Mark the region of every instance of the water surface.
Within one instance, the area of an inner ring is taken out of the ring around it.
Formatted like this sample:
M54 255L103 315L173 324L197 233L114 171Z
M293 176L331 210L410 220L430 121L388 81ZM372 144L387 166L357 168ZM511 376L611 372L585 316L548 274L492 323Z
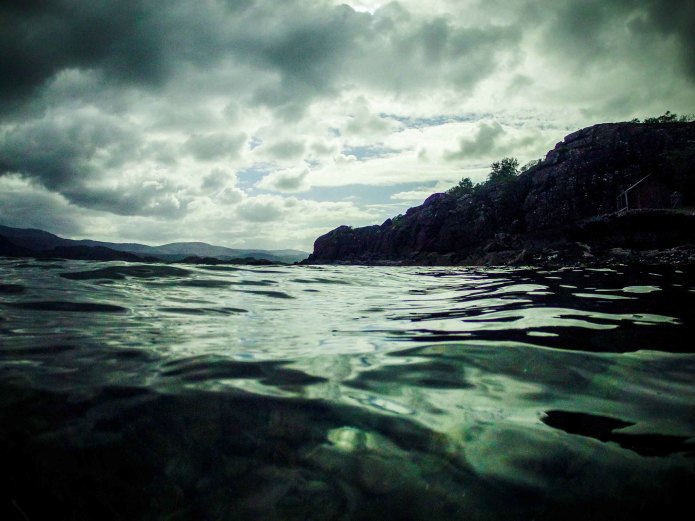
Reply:
M637 515L669 518L677 506L689 506L695 483L695 372L695 276L672 268L588 270L331 267L197 267L72 261L41 262L0 259L0 451L5 475L0 497L1 519L283 519L320 520L385 519L634 519Z

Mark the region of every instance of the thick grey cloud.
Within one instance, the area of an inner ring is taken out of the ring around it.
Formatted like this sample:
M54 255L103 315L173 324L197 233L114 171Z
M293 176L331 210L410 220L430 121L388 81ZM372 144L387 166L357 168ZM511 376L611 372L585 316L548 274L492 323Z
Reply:
M482 156L487 156L497 150L499 138L504 135L504 130L500 124L496 122L489 123L484 123L480 125L475 136L470 139L461 139L459 150L445 155L447 160L457 160L471 158L477 159Z
M61 192L70 202L83 207L109 212L118 215L128 216L132 215L151 216L167 218L175 218L184 216L192 199L190 195L181 192L178 186L171 182L164 180L120 185L115 188L81 186L65 190Z
M68 114L58 117L46 117L3 128L0 137L0 173L18 173L36 180L48 188L57 191L77 186L100 174L93 167L91 161L100 150L110 149L110 166L116 166L131 157L134 149L140 143L118 119L89 111L88 112Z
M86 3L75 0L33 0L25 2L3 2L0 6L0 74L0 97L11 102L25 100L53 75L65 68L96 68L105 70L114 78L128 82L156 84L167 75L166 42L163 38L169 36L161 9L154 3L135 0L120 2L97 1Z
M220 169L213 169L208 175L204 177L201 186L202 189L207 192L215 192L220 190L226 186L233 177L227 172Z
M215 213L206 204L220 204L222 210L250 222L270 222L293 216L279 195L253 199L254 189L300 193L320 182L332 186L403 181L398 171L419 175L420 165L441 173L443 180L451 169L510 154L536 154L545 128L558 128L558 136L580 123L657 114L667 109L690 112L695 101L695 3L690 0L465 0L450 2L374 2L374 12L361 12L336 0L165 0L30 0L0 2L0 178L21 177L32 187L42 187L65 201L65 211L98 211L98 215L134 216L162 219L189 219L194 212ZM245 181L244 174L260 163L269 165L262 178ZM345 155L357 157L360 171L381 163L371 176L346 165ZM431 159L413 165L418 151ZM370 154L370 150L393 150L387 155Z
M347 82L358 80L387 89L407 90L445 83L466 90L495 71L499 51L513 52L524 34L543 29L548 52L561 51L567 58L592 61L613 57L616 47L630 48L646 38L673 38L686 70L695 79L695 8L689 0L607 0L523 2L489 2L500 10L520 13L518 19L496 24L457 25L449 17L413 18L404 7L392 3L371 15L325 1L287 0L275 3L247 0L193 2L170 0L164 4L146 0L105 1L55 0L35 0L28 2L2 2L0 9L0 101L6 107L29 99L56 74L65 69L96 70L112 81L156 89L175 78L185 64L203 71L228 59L269 73L263 85L259 85L252 94L254 102L300 114L305 104L315 97L334 94Z
M286 0L278 3L244 0L194 2L171 0L163 4L146 0L127 0L123 2L64 0L38 0L30 2L4 2L0 7L0 90L5 105L28 100L56 74L65 69L96 70L110 80L155 89L174 78L187 63L201 70L229 59L271 73L252 94L254 102L300 114L308 101L318 96L335 94L344 82L357 78L390 88L408 89L415 84L408 69L415 67L437 71L442 63L464 57L462 70L449 77L450 81L472 84L490 71L496 46L506 46L518 40L519 30L510 27L456 28L443 18L402 24L403 12L396 9L383 9L376 17L324 1ZM407 68L392 66L402 60L407 60Z
M695 82L695 30L695 4L689 0L653 0L647 3L647 17L641 19L633 25L633 30L644 28L655 30L663 36L674 37L678 41L677 49L691 80Z
M544 20L544 48L550 53L561 53L562 57L583 67L604 66L624 60L640 62L647 66L659 59L671 61L672 57L663 54L670 51L677 55L682 69L691 80L695 81L695 19L695 4L688 0L587 0L580 2L568 0L548 0L542 3L531 2L526 6L525 21ZM673 44L666 51L664 45Z
M445 161L477 161L483 159L498 159L506 155L518 155L544 153L551 143L545 143L543 137L537 130L521 129L506 129L497 121L481 122L472 137L460 139L458 150L444 152Z
M271 157L278 159L290 159L299 157L305 152L305 146L303 142L295 140L284 140L268 146L264 148Z
M156 215L174 217L183 214L190 199L181 195L179 187L170 181L158 179L119 181L109 180L109 173L127 168L127 164L137 159L141 139L118 118L91 111L78 113L61 114L10 126L0 133L0 173L5 174L17 174L63 196L70 202L83 207L110 212L119 215Z
M274 191L283 192L296 192L306 188L305 183L307 177L310 169L304 168L299 169L281 170L267 175L257 183L257 187Z
M56 74L65 69L97 70L111 81L155 89L174 78L185 64L200 69L231 59L271 73L271 80L251 94L255 102L274 107L293 106L303 107L309 98L335 92L333 80L365 31L369 31L368 16L357 13L346 6L334 6L327 2L311 2L291 0L275 3L236 0L193 2L173 0L163 3L146 0L127 0L120 2L101 0L86 3L79 0L36 0L29 2L3 2L0 6L0 102L5 109L28 100Z
M204 161L236 156L246 140L246 135L242 133L234 135L229 135L221 133L213 133L204 135L194 135L189 138L184 147L198 160Z
M236 177L223 169L215 168L207 175L202 179L201 188L203 193L214 199L217 203L227 205L238 203L244 199L244 193L235 186L236 182Z
M4 183L0 189L0 223L5 225L26 228L35 228L49 230L57 234L65 236L79 236L84 233L85 215L78 209L70 208L67 202L60 196L45 190L27 190L23 183L11 183Z

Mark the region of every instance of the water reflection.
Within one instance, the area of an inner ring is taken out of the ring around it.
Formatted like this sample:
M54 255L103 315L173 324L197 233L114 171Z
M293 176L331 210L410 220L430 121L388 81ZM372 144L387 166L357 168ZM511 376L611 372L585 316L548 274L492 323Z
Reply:
M680 504L687 505L695 478L693 467L695 372L692 275L674 270L511 270L338 267L185 267L82 262L38 263L0 259L0 454L14 480L0 495L1 518L42 518L87 519L95 517L158 519L529 519L584 518L580 505L591 505L593 519L626 519L639 514L664 515Z

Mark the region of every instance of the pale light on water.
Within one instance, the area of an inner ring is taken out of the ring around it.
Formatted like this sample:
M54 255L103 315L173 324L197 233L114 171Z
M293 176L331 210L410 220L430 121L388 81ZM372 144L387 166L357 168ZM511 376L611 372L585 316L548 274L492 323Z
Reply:
M439 268L162 266L70 261L41 262L0 259L0 436L2 456L13 478L3 491L0 513L42 517L35 496L60 519L112 518L171 519L534 519L578 518L619 519L641 514L664 515L687 502L695 480L692 457L695 452L695 371L692 275L674 270L536 270Z

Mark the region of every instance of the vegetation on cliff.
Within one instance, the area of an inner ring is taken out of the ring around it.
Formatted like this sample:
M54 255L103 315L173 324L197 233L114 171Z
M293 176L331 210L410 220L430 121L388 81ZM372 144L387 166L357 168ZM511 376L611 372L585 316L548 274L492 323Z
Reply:
M498 161L491 163L491 169L486 182L474 184L470 178L466 177L461 180L458 184L447 191L448 194L458 198L478 192L486 187L493 186L513 181L519 173L519 160L513 157L508 157Z
M654 117L645 118L643 122L649 124L658 123L674 123L678 122L680 123L691 122L695 121L695 115L693 114L678 115L667 110L664 114L660 116ZM642 122L637 118L630 121L633 123L638 123Z

